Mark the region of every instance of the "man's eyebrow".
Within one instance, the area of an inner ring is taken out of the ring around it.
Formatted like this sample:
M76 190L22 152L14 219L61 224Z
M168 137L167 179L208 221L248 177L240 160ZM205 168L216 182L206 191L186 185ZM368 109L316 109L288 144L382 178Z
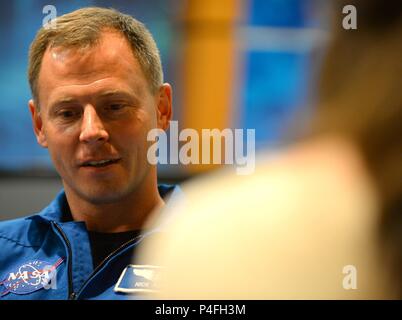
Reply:
M130 93L130 92L119 90L108 90L97 95L99 99L100 98L117 97L135 99L133 100L138 101L138 99L135 95ZM50 109L52 109L58 106L61 106L65 104L79 102L79 99L72 97L64 96L66 97L62 97L55 99L55 100L51 105Z
M68 103L77 101L77 99L70 97L63 97L59 99L58 98L57 103Z
M125 91L116 90L112 90L110 91L106 91L99 94L100 97L105 98L103 97L118 96L134 97L134 95L130 93Z
M75 98L71 97L60 97L62 98L55 99L55 100L51 105L50 107L51 109L57 106L64 105L62 104L67 104L72 102L76 102L79 101Z
M120 90L110 90L103 92L98 95L98 98L103 99L109 98L126 99L136 104L138 104L140 100L138 96L133 92L124 91Z

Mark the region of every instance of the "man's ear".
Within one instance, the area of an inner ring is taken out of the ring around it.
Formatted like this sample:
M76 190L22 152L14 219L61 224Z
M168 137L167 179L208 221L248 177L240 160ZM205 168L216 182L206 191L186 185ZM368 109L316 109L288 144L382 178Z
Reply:
M171 86L167 83L165 83L160 87L159 92L158 102L157 119L157 127L166 131L168 129L170 120L172 119L172 90Z
M31 114L32 121L34 132L36 136L38 144L45 148L49 147L48 146L47 142L46 137L43 131L43 127L42 118L40 112L36 106L34 102L31 98L28 103Z

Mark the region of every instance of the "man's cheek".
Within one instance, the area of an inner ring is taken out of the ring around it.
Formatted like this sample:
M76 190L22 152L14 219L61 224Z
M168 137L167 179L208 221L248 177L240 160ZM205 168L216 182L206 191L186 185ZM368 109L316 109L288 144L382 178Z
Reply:
M52 160L56 170L62 176L65 172L69 171L68 161L66 160L67 156L65 152L66 148L59 148L55 150L51 147L49 145L49 150L50 156ZM64 150L64 154L58 150Z

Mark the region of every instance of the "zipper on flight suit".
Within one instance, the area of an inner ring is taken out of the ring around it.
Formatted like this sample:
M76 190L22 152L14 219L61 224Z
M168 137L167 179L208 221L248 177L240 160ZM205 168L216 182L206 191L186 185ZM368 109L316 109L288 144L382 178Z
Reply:
M68 265L67 269L68 275L68 299L74 299L76 295L73 291L72 270L72 253L71 244L69 240L64 232L56 222L52 221L51 222L52 226L57 229L58 232L66 243L68 251L67 261Z
M144 235L140 235L126 242L107 256L106 258L102 260L100 264L96 267L88 278L83 284L77 292L73 292L72 269L72 253L71 244L69 240L64 232L56 222L52 221L52 225L56 228L58 232L66 243L68 251L68 298L70 300L76 300L85 287L89 282L103 266L110 258L118 253L127 247L131 244L141 239Z
M143 234L138 236L126 242L107 256L107 257L103 259L99 265L95 268L91 274L76 293L75 292L73 296L70 296L70 299L75 300L78 298L78 297L82 292L85 287L104 265L108 260L109 260L115 255L126 248L133 243L143 238Z

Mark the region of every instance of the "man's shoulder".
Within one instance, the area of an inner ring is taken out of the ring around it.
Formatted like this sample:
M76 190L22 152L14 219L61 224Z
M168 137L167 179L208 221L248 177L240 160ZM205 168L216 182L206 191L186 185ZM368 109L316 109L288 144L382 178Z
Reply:
M0 232L5 232L11 228L12 229L16 227L21 227L29 223L29 220L27 218L30 216L23 216L25 217L20 217L18 218L0 221Z
M31 226L32 220L27 218L31 216L27 216L23 217L9 220L0 221L0 243L8 242L12 242L16 244L19 244L23 246L35 246L27 241L27 236L29 232Z
M176 184L167 184L162 183L158 184L158 190L161 197L165 202L169 202L174 199L182 197L182 191L180 185Z

